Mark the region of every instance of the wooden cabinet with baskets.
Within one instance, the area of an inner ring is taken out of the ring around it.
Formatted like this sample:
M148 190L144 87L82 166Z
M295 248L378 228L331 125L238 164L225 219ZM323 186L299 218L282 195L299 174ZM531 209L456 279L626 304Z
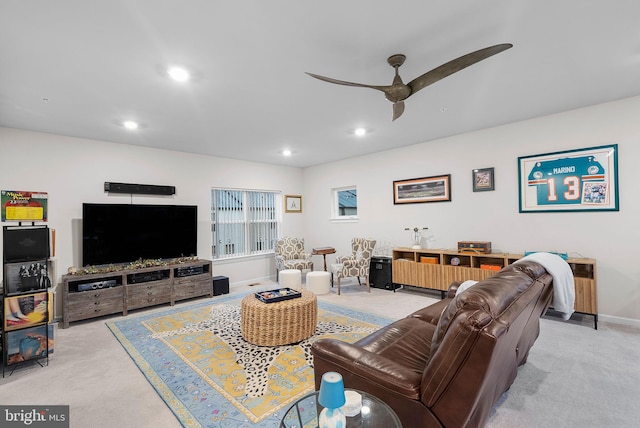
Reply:
M430 289L440 291L443 297L451 282L457 281L474 280L478 281L488 278L504 267L523 257L522 254L495 253L485 254L463 253L452 250L394 248L392 259L393 283ZM568 258L568 262L574 274L575 290L576 297L574 307L576 312L594 316L594 325L597 329L598 316L596 278L596 260L589 258Z

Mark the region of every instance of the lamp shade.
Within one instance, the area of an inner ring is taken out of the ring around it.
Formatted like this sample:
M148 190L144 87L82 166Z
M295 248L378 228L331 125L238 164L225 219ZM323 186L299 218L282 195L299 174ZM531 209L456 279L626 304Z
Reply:
M322 377L318 399L319 404L326 408L333 409L337 409L344 405L346 401L342 376L336 372L325 372Z

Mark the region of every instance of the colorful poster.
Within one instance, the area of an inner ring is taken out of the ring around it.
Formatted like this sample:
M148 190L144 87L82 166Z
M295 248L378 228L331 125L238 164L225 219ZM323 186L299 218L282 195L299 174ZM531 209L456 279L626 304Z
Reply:
M1 209L1 222L16 221L47 221L48 194L45 192L17 191L2 190L0 195Z
M519 178L520 212L596 211L619 211L618 202L617 145L605 146L528 156L518 158L519 164Z

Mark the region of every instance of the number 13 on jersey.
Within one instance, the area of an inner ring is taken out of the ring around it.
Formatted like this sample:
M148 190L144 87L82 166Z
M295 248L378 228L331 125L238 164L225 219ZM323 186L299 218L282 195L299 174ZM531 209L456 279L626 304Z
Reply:
M617 181L617 145L612 145L585 149L568 151L529 156L519 158L520 196L520 212L561 211L592 210L618 210Z

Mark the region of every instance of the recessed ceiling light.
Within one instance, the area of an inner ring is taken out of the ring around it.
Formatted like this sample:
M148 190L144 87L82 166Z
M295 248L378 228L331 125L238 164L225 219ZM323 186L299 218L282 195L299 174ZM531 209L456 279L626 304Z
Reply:
M129 120L127 120L122 123L125 128L132 130L138 129L139 125L137 122Z
M190 77L190 73L184 68L176 66L172 66L167 69L167 72L172 79L179 82L183 82L188 81Z
M357 128L354 130L354 134L357 136L361 137L365 135L366 135L367 131L365 128Z
M286 149L282 151L282 154L285 156L291 156L292 152L290 150Z

